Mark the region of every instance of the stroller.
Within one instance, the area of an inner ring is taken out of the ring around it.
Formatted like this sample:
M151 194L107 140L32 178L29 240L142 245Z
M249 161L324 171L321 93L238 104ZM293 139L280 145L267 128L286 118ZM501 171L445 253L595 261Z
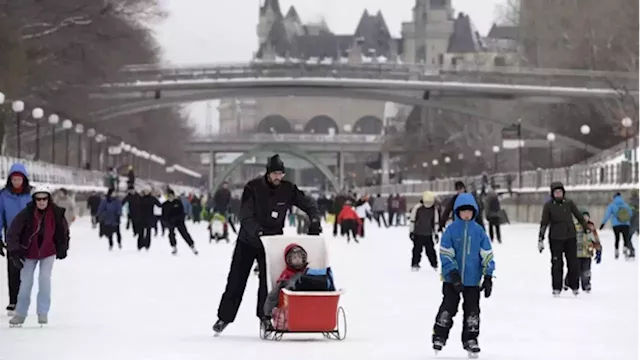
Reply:
M208 228L210 236L210 243L215 240L217 244L221 240L226 240L227 243L229 243L228 225L226 217L222 214L218 213L214 213L210 221Z

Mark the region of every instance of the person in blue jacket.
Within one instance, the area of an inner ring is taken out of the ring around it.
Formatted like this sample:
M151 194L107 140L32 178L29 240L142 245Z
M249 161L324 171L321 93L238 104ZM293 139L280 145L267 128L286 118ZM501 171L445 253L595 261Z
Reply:
M16 163L11 166L5 187L0 192L0 256L4 256L3 250L6 246L3 239L15 216L26 207L31 200L31 187L29 184L27 171L24 165L20 163ZM6 309L9 316L13 316L15 311L20 284L20 269L15 267L11 261L7 261L8 284L9 296L9 304Z
M619 242L621 236L622 238L625 249L625 256L631 258L635 258L635 252L631 240L631 233L630 229L633 212L632 208L626 203L620 193L616 193L611 204L607 208L604 218L600 227L601 231L610 219L615 237L615 258L619 258Z
M118 198L113 196L113 189L109 189L105 198L101 200L97 213L97 218L102 227L102 233L108 238L109 244L109 252L113 249L113 239L114 233L117 237L117 242L120 249L122 248L120 228L120 222L122 214L122 203Z
M433 347L436 352L441 350L445 345L453 324L453 319L458 310L461 294L464 299L463 308L463 322L462 339L463 347L472 356L480 352L478 342L480 318L480 292L484 290L484 295L487 299L492 293L492 277L495 266L491 243L489 238L481 225L474 221L479 210L472 193L460 193L456 199L453 207L454 221L446 229L441 239L440 250L440 257L442 266L443 288L443 299L436 317L433 332Z

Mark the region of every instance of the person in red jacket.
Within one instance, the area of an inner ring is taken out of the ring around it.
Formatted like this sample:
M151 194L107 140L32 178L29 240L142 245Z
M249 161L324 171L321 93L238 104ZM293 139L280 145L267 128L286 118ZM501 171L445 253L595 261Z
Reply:
M52 202L51 191L45 188L33 190L32 201L25 208L16 215L7 232L7 242L8 256L16 268L21 269L20 276L21 281L18 296L15 316L9 320L11 326L20 326L25 321L31 300L31 296L36 266L39 266L37 307L38 323L42 325L48 323L48 315L51 304L51 274L55 259L65 259L69 246L69 238L68 223L64 216L65 210Z
M362 225L362 221L359 217L356 212L351 205L351 201L347 200L343 206L336 220L340 226L343 234L347 234L347 242L349 243L351 239L351 235L353 235L354 241L359 244L359 242L356 235L360 233L360 228Z

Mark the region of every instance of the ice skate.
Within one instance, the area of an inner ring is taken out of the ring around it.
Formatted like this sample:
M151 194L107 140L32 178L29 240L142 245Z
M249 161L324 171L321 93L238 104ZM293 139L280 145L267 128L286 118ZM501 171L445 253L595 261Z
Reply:
M109 247L109 251L112 251L113 249L113 245L110 245Z
M216 337L220 335L228 325L229 323L219 319L219 321L218 319L214 325L213 324L214 337Z
M553 294L554 297L559 297L561 293L561 290L553 290L552 294Z
M619 250L617 249L615 249L614 256L615 259L618 259L619 257Z
M191 249L194 254L194 255L198 255L199 253L195 247L196 246L192 246Z
M414 265L411 267L411 271L414 272L418 272L420 270L420 266L418 265Z
M122 244L120 243L118 243L118 248L121 249L122 249Z
M468 357L473 359L478 358L480 352L480 348L478 344L477 340L473 339L469 340L463 344L463 348L468 352Z
M436 356L438 353L438 352L442 350L445 345L445 342L439 339L434 339L433 342L433 348Z
M26 318L25 316L15 315L9 320L10 327L21 327L23 323L24 323Z
M15 315L15 311L16 305L12 304L11 304L6 307L7 315L7 316L11 317Z
M572 291L572 292L574 296L578 296L579 294L579 290L577 289L573 290Z
M171 254L173 255L177 255L177 247L173 246L175 247L172 247L172 251Z
M41 326L48 324L48 315L46 314L39 314L37 315L38 321L38 322Z

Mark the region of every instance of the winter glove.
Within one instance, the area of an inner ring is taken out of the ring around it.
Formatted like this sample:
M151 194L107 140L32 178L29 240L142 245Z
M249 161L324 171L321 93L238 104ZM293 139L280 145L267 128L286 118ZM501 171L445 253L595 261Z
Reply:
M17 253L9 253L8 255L13 265L16 269L22 269L24 265L25 258Z
M538 249L540 253L542 253L544 249L544 240L543 238L539 238L538 243Z
M322 228L318 219L314 219L310 222L309 226L308 235L318 236L319 235L322 233Z
M485 274L483 282L481 286L481 290L484 290L484 294L485 298L489 298L492 292L492 277Z
M602 223L599 228L599 230L602 230L604 228L605 224L603 223Z
M0 257L4 257L5 255L4 249L6 246L2 241L0 238Z
M463 291L463 286L460 274L457 270L453 270L449 275L451 280L451 282L455 290L459 293Z
M435 244L438 244L440 239L438 234L436 232L435 236L434 234Z
M599 250L596 252L595 259L596 264L600 264L601 262L602 251L600 250Z
M67 256L67 251L65 250L66 251L61 251L56 254L56 259L61 260L66 258Z
M412 241L415 240L415 235L412 231L409 235L409 236Z

